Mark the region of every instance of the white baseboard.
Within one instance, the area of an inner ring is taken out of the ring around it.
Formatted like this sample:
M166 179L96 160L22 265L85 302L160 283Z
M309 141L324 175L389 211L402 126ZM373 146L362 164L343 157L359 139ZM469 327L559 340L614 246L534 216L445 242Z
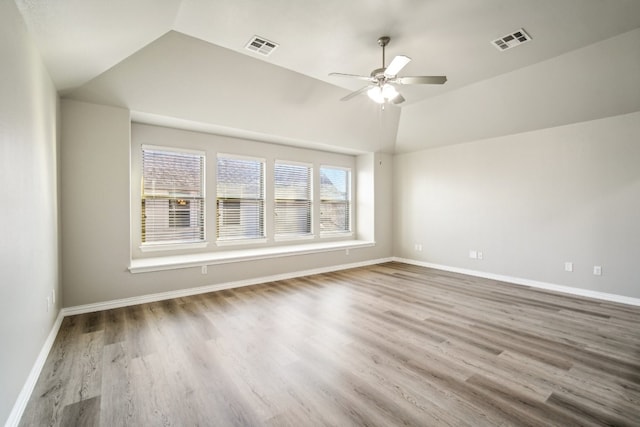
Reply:
M435 269L489 279L525 286L554 291L563 293L630 305L636 306L640 306L640 299L631 297L583 289L520 278L454 267L397 257L392 257L393 261L431 268Z
M41 349L35 362L23 387L19 395L5 424L5 427L11 427L18 426L24 411L33 391L51 349L59 331L64 316L61 309Z
M361 262L346 264L293 272L238 281L210 285L186 289L171 291L109 301L64 308L62 310L64 316L67 316L123 307L140 304L153 302L223 290L294 278L323 273L378 264L386 262L390 262L392 257L379 259L369 260Z

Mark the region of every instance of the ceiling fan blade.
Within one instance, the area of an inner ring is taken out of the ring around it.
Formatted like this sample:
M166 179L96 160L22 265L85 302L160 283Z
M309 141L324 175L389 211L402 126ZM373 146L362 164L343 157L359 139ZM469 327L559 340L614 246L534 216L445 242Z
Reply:
M405 99L401 94L399 94L391 100L392 103L397 105L398 104L402 103L406 100Z
M354 92L352 92L344 97L339 100L341 101L347 101L366 91L371 87L369 86L365 86Z
M376 82L374 81L376 80L369 76L364 76L351 74L337 73L330 73L329 76L345 77L350 78L372 82Z
M398 77L392 80L393 83L402 84L444 84L447 80L447 76L409 76L407 77Z
M384 75L389 78L397 75L412 59L404 55L400 55L396 56L385 70Z

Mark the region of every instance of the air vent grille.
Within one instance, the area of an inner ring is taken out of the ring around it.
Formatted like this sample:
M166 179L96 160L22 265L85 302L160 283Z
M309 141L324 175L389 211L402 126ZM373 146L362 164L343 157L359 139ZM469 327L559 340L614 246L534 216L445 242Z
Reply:
M245 47L245 49L264 56L269 56L279 45L262 37L258 36L253 36L250 40Z
M522 28L510 34L504 36L496 40L492 41L492 43L498 50L503 51L520 45L531 40L531 38Z

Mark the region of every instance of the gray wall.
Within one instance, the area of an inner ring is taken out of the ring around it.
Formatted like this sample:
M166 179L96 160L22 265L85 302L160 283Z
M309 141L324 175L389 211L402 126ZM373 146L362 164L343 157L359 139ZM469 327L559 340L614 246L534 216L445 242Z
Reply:
M64 234L62 242L62 268L64 284L64 306L68 307L204 286L219 284L383 258L391 257L391 156L383 154L366 154L356 159L359 168L367 166L376 182L386 183L363 190L371 205L375 207L375 247L351 250L349 254L339 251L246 262L209 266L207 275L202 275L199 267L148 273L131 274L127 269L130 262L130 123L129 112L125 109L70 100L62 100L62 142L61 146L62 224Z
M58 101L55 89L42 63L38 52L28 35L21 17L13 1L0 1L0 198L2 205L0 212L0 330L0 424L4 424L55 321L59 308L59 299L47 310L46 298L54 291L59 297L57 155L57 139Z
M632 297L640 298L640 158L640 112L608 118L395 156L394 169L395 206L394 255L430 263ZM483 251L483 260L469 259L469 250ZM564 272L564 262L574 262L574 273ZM602 276L592 275L594 265L602 266ZM423 251L415 251L415 244L422 244Z

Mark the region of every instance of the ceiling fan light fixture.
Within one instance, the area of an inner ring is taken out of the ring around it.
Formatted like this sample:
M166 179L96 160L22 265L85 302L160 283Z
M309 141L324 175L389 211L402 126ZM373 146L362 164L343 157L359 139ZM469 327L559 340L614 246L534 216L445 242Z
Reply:
M391 100L398 96L399 93L397 91L393 86L387 83L382 86L381 92L382 90L382 96L387 100Z
M371 87L367 92L368 97L377 103L382 104L385 102L385 97L384 97L382 88L379 86L373 86L375 87Z
M395 88L391 84L386 83L381 86L377 85L372 87L367 91L367 96L375 102L381 104L386 102L391 101L396 98L399 94Z
M369 82L369 86L365 86L347 95L339 100L346 101L366 92L370 99L379 104L390 102L397 105L407 101L393 85L444 84L447 80L446 76L419 76L401 77L397 75L411 60L408 56L400 55L395 57L391 62L388 67L385 67L385 48L391 38L387 36L383 36L378 39L378 43L382 48L382 67L374 69L369 76L339 73L330 73L329 76L335 76L353 78Z

